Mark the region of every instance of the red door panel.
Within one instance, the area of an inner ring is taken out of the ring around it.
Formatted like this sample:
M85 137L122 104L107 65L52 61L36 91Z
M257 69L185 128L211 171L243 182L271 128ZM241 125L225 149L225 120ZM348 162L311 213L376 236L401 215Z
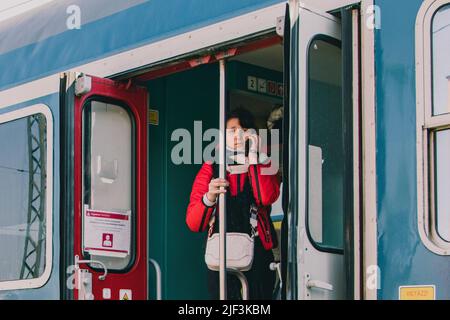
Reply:
M94 300L111 299L147 299L147 202L147 190L146 186L147 170L147 109L148 93L144 88L95 77L88 77L85 93L74 97L75 140L74 171L74 254L82 260L99 260L105 263L108 268L108 274L104 280L99 279L104 270L96 264L81 263L78 268L92 272L92 292ZM129 223L129 227L122 226L118 229L107 223L113 221ZM122 240L127 238L127 233L122 231L130 229L129 252L120 247L129 242ZM105 248L92 251L91 242L99 241L102 236L101 245ZM117 154L109 159L99 155L103 152L112 152ZM115 213L117 206L121 208L127 207L128 213ZM80 290L75 290L75 299L81 298ZM104 218L100 228L97 222ZM131 143L120 143L129 139ZM120 255L115 257L107 256L116 254ZM103 207L99 211L99 202ZM127 127L130 131L128 138ZM86 208L92 210L87 213ZM93 231L92 226L98 228Z

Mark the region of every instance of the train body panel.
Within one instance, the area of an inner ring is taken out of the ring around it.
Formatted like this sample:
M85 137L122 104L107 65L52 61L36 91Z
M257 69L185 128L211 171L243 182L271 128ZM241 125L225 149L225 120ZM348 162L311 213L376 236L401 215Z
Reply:
M184 216L192 181L201 164L194 161L188 167L172 163L173 132L183 127L190 133L197 132L196 121L203 120L203 131L214 127L218 118L218 108L220 97L219 53L232 60L226 66L227 103L234 106L244 103L262 105L268 110L287 102L301 109L310 103L301 97L310 93L295 70L306 73L310 66L307 54L291 48L291 60L284 62L279 18L284 14L286 0L181 1L145 0L112 1L62 0L0 23L0 66L3 71L0 75L0 130L5 114L43 104L50 111L52 124L51 173L52 198L51 241L52 254L44 257L46 263L51 262L51 271L41 266L43 284L20 285L0 283L0 299L71 299L83 295L72 290L76 283L73 256L82 236L73 237L73 188L74 164L70 158L74 151L73 140L81 141L81 129L74 135L74 119L66 113L74 108L76 79L81 73L128 83L122 90L133 90L134 83L149 93L148 159L147 203L148 258L162 268L163 299L207 299L206 267L203 262L204 238L202 234L192 235L185 226ZM418 140L421 85L426 86L418 80L418 18L425 7L435 9L450 5L446 0L357 1L333 0L334 6L327 4L333 15L307 7L316 1L307 1L305 10L337 28L343 25L341 32L332 42L343 51L351 39L361 54L361 59L345 51L353 64L346 72L357 72L353 79L353 101L362 101L361 106L350 111L362 120L354 134L354 147L361 141L361 150L354 149L361 161L356 193L353 230L344 224L344 232L352 231L356 244L346 238L342 249L327 251L314 245L307 214L298 216L305 218L304 225L292 219L303 230L288 235L295 245L289 247L289 256L301 260L297 266L307 266L303 245L307 236L311 244L304 247L311 252L339 255L339 276L327 265L322 268L336 284L320 282L318 298L335 296L362 299L396 299L423 294L429 298L450 299L450 262L448 245L439 240L436 246L424 230L428 219L438 219L426 213L429 207L420 201L430 195L421 191L421 166L428 170ZM285 272L292 274L288 298L310 297L307 274L290 264ZM149 292L141 296L157 298L153 265L149 263L145 274ZM271 92L251 88L251 79L279 88ZM353 33L344 34L344 11L350 12L346 19L352 19ZM306 183L298 191L307 212L307 191L312 187ZM307 170L308 157L289 160L299 165L299 170ZM298 24L293 13L289 36L304 34L295 29ZM120 298L131 298L129 288L121 288ZM286 84L291 84L290 100L282 95ZM324 35L311 27L311 40ZM450 126L444 119L437 128L432 127L430 132ZM95 288L107 300L109 292ZM297 46L303 39L287 39ZM327 295L334 285L340 292ZM330 81L327 88L337 89L336 83ZM70 179L60 179L60 174L65 172ZM198 271L187 279L185 272ZM251 54L256 50L262 50L260 56ZM360 26L360 39L354 36ZM319 72L314 76L320 78L325 72ZM305 138L300 130L296 137Z
M399 286L436 286L436 299L450 299L450 288L449 281L450 261L449 257L436 254L426 248L419 234L417 194L417 161L416 153L417 147L416 132L417 128L416 117L417 102L416 95L419 91L416 86L416 23L420 8L425 2L419 0L411 1L388 1L378 0L374 2L381 10L381 27L375 31L376 100L377 138L377 173L378 219L377 223L378 253L378 265L380 269L380 288L378 292L378 299L399 299Z
M81 0L79 1L62 1L40 9L39 15L35 13L23 22L6 21L0 31L14 35L9 43L2 43L0 58L0 65L8 66L9 72L1 74L0 83L0 89L4 89L51 75L88 62L102 58L191 31L265 7L283 2L279 0L256 1L256 0L214 2L200 1L132 1L133 5L118 5L114 13L102 17L103 7L108 7L109 1L94 2ZM81 17L80 29L67 30L67 25L71 20L72 15L65 10L71 5L79 5ZM27 45L18 48L16 42ZM28 34L30 29L34 31L31 38ZM28 39L21 42L14 40L22 38ZM126 9L119 10L122 6ZM55 30L61 31L55 34Z

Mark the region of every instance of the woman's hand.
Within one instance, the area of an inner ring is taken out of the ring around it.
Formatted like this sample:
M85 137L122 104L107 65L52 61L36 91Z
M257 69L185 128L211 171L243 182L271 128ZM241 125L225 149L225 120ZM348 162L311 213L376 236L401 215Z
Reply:
M244 139L245 141L249 141L250 145L249 144L250 150L248 151L253 152L257 152L259 147L260 140L258 135L252 130L250 131L251 130L247 131L246 131L244 135Z
M249 141L249 149L248 158L249 164L257 164L258 162L258 152L260 140L259 142L259 136L255 133L249 132L249 133L245 135L245 141Z
M225 179L216 178L218 179L213 179L209 184L209 191L207 192L207 196L208 200L215 203L219 194L225 194L227 189L223 189L229 186L229 182Z

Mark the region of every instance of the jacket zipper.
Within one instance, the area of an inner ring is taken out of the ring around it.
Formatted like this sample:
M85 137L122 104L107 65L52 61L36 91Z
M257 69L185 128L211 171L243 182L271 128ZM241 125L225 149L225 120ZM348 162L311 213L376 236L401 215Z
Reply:
M241 190L240 185L240 174L238 174L237 177L237 192L236 194L240 193Z

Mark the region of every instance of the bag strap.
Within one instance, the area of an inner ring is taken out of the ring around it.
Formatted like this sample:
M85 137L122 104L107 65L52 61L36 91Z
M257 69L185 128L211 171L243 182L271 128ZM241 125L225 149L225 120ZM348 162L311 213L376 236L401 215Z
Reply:
M216 218L216 207L214 207L213 214L212 212L211 217L208 224L209 224L208 234L208 238L210 238L213 232L213 228Z
M257 236L258 236L257 226L258 222L257 218L258 212L258 208L253 202L250 206L250 212L249 216L251 228L251 237L253 238ZM216 207L214 207L214 210L211 216L209 223L209 229L208 233L209 237L212 234L213 228L216 218ZM213 163L213 174L214 176L218 176L219 167L217 163Z
M257 217L258 213L258 209L256 205L252 204L250 206L250 222L252 230L252 238L258 236L257 223L258 225Z
M256 205L252 204L250 206L250 217L251 233L251 237L254 238L258 236L258 232L257 227L258 222L257 218L258 214L258 209ZM211 236L216 218L216 208L214 208L214 210L212 214L210 219L209 224L208 236Z

